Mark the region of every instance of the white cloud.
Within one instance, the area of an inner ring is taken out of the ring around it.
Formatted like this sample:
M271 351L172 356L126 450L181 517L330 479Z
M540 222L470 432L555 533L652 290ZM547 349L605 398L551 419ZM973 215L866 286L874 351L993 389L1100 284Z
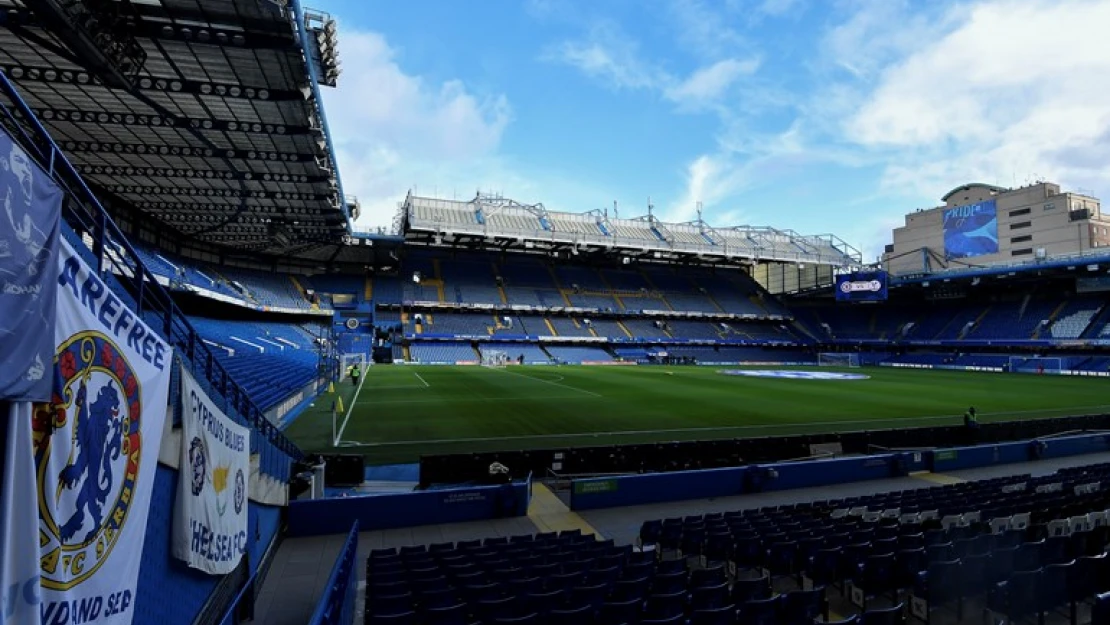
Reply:
M612 89L647 90L661 95L678 106L681 111L699 111L716 107L738 81L757 72L760 66L759 58L725 58L698 66L684 79L644 59L637 41L609 22L596 22L584 38L564 41L547 49L541 59L574 67L590 78Z
M758 70L760 63L758 59L739 60L735 59L726 59L697 70L686 79L667 88L665 94L667 98L685 107L694 108L719 100L736 81L743 76L750 75Z
M678 43L686 49L701 57L713 60L736 55L747 56L752 52L752 44L741 32L731 25L745 22L742 18L747 9L739 4L720 4L703 0L671 0L669 7Z
M1110 182L1110 163L1097 156L1101 140L1110 130L1110 49L1104 35L1110 28L1110 3L1087 1L1002 0L954 10L963 18L958 23L949 16L944 22L956 25L940 37L919 39L915 49L887 65L857 112L846 119L843 126L846 138L891 159L883 180L888 187L912 186L935 195L956 184L973 179L1008 184L1036 174L1062 183L1106 188Z
M600 22L592 27L587 37L580 40L565 41L549 49L544 55L543 59L568 65L576 68L588 76L616 89L630 89L653 88L667 80L664 73L647 65L640 57L637 42L612 24Z
M758 12L770 16L782 16L799 10L804 5L804 0L763 0L758 9Z
M465 182L468 188L485 180L463 181L461 176L478 174L473 163L483 163L496 151L512 117L512 110L504 94L476 94L456 79L436 84L405 72L399 65L396 52L380 34L345 30L342 38L344 69L338 88L324 91L325 104L345 192L359 197L364 211L358 225L365 227L388 226L396 211L396 204L413 185L423 183L435 184L446 168L459 171L440 182L451 187Z

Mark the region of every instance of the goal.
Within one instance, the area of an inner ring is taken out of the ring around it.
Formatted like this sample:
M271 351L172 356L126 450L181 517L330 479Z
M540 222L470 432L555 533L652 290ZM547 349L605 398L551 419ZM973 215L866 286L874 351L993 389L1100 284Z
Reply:
M486 350L481 352L481 365L486 367L499 368L505 367L509 361L507 353L503 351L495 350Z
M351 376L351 372L354 367L358 367L361 372L365 372L368 365L368 361L365 354L344 354L341 356L340 369L340 380L346 380Z
M822 366L852 368L856 368L860 367L860 359L858 353L818 353L818 365Z
M1051 374L1057 374L1065 369L1065 359L1058 357L1039 357L1009 356L1007 371L1016 373Z

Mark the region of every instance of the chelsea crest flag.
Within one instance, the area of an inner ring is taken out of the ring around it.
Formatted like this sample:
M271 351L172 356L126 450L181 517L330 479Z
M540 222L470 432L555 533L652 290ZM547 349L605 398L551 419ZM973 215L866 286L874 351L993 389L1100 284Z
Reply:
M247 548L248 528L247 492L250 464L250 431L230 419L209 397L186 368L181 367L182 441L180 475L175 507L172 549L174 556L185 561L189 566L211 574L231 573L239 563Z
M50 402L35 405L32 433L39 513L38 540L41 569L41 617L43 623L90 623L124 625L132 623L136 604L137 584L162 433L167 414L171 356L170 347L120 300L64 239L53 276L57 285L57 320L54 333L53 384Z

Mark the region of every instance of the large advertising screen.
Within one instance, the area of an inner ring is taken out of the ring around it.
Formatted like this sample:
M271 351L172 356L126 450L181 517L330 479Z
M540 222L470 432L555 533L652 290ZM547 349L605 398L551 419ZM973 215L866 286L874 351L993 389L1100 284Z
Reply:
M943 214L943 228L946 258L966 258L997 253L999 248L996 201L993 199L978 203L946 209Z
M836 275L836 300L844 302L877 301L886 301L888 294L888 274L884 271L860 272L849 274Z

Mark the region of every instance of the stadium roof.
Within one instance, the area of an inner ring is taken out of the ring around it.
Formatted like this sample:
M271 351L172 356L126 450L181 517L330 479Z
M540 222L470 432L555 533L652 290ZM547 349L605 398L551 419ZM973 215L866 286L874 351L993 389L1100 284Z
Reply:
M54 2L43 0L0 0L0 69L15 82L23 98L86 180L114 203L129 204L194 240L249 250L286 254L321 243L337 243L348 230L348 216L317 84L334 85L338 74L334 21L324 14L302 11L298 0L138 0L130 2Z
M858 266L862 263L860 252L834 235L802 235L790 230L753 226L714 227L701 220L683 223L663 223L651 214L631 219L610 218L606 211L595 210L580 214L549 211L541 204L526 205L504 198L479 195L469 201L448 200L413 196L409 194L402 207L406 238L411 241L441 244L445 241L509 248L516 247L544 251L562 250L574 253L606 250L626 255L670 260L695 259L711 262L745 261L802 263L840 267Z
M967 191L973 188L983 188L995 194L1003 193L1009 190L1009 189L995 185L978 182L957 186L942 196L941 201L946 202L954 195L960 192Z

